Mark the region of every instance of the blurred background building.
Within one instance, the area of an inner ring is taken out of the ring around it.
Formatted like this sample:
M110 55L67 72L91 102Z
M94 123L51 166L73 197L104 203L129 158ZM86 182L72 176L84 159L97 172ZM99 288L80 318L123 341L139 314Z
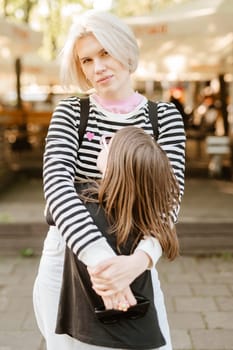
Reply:
M141 52L139 67L133 77L135 88L153 100L173 101L182 114L187 136L187 149L186 156L188 176L204 176L224 178L232 181L233 92L233 0L176 0L139 1L133 5L131 1L50 1L42 0L38 1L26 0L21 2L1 0L0 17L0 86L1 166L2 188L13 172L31 170L41 172L41 165L44 141L52 111L58 100L66 95L79 93L75 87L70 91L64 91L59 84L59 63L57 58L69 25L77 14L91 7L110 10L122 16L132 28L138 40Z

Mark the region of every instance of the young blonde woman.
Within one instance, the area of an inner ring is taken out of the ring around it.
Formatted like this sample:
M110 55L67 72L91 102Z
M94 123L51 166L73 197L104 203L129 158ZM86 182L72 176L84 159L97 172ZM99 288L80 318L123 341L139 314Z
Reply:
M145 237L155 237L160 243L164 253L169 259L173 259L178 255L179 247L174 225L171 225L171 211L179 204L179 187L166 154L150 135L146 134L141 128L131 127L125 127L117 132L111 141L106 169L102 180L85 191L80 190L81 197L97 225L116 254L128 255L133 253L139 241ZM86 344L86 349L91 348L92 344L101 347L133 349L156 349L166 343L159 326L157 314L154 304L154 299L151 275L149 270L139 275L130 287L138 303L122 311L120 304L115 306L121 311L105 310L102 299L93 290L92 284L86 267L68 247L66 253L61 296L58 315L57 332L61 334L68 334Z
M153 135L152 126L148 117L148 101L144 96L134 91L131 81L131 75L137 69L139 51L135 37L123 21L108 13L91 11L78 18L71 29L61 55L61 72L64 86L70 84L75 85L85 92L91 89L89 117L82 144L79 146L78 132L80 119L80 99L75 96L60 101L53 114L47 136L44 157L44 168L43 173L45 198L56 225L50 227L45 241L38 273L34 287L34 306L39 327L46 340L47 349L81 349L79 342L67 335L56 335L55 330L59 298L61 287L65 247L68 246L79 259L88 266L94 289L103 297L108 298L108 309L117 302L126 307L135 304L135 299L129 287L130 283L140 274L149 268L152 278L159 324L167 344L160 349L167 350L172 349L164 301L155 265L161 254L161 246L157 238L150 237L140 240L133 254L126 256L116 256L83 204L75 190L74 181L87 178L100 179L102 175L96 164L98 155L101 150L100 140L103 135L114 135L116 131L127 126L136 126L144 129L146 133ZM158 117L158 142L167 155L169 159L180 188L180 196L182 196L184 187L184 161L185 137L182 118L174 105L159 101L157 105ZM172 221L176 223L179 205L172 212Z

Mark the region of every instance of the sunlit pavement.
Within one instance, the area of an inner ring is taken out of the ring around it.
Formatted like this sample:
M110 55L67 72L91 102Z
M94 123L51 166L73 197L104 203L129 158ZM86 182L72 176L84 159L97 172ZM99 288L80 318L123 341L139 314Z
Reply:
M174 350L233 350L233 265L232 250L229 249L229 254L227 251L217 256L185 255L172 262L162 259L158 266L161 281L164 292L171 329ZM19 247L28 248L34 240L34 234L41 239L36 241L37 251L41 251L43 238L46 233L46 227L43 216L44 205L41 181L31 180L17 184L0 197L0 350L45 350L44 342L35 322L32 305L32 289L39 262L39 255L32 257L22 257L19 253ZM209 248L214 242L223 240L223 228L225 223L232 224L233 194L233 182L202 179L189 179L186 184L186 190L180 214L180 223L208 223L219 228L218 237L209 237ZM228 235L228 241L233 243L233 235ZM11 245L14 249L10 251Z
M158 267L161 281L164 292L170 324L174 350L233 350L233 261L230 255L219 257L181 257L172 262L163 259L159 263ZM38 265L39 257L1 256L0 261L0 350L45 350L44 343L35 322L32 304L32 288Z

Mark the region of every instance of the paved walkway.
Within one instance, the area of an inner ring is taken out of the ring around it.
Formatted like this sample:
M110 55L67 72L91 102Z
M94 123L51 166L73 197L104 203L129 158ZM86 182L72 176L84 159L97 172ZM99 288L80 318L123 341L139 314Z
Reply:
M224 257L208 257L204 258L182 257L172 262L161 260L159 266L161 281L165 296L172 334L174 350L233 350L233 261L231 256ZM0 350L45 350L44 343L35 323L31 297L33 284L39 261L39 257L25 258L14 256L1 256L0 261Z
M197 257L183 256L171 263L165 260L159 261L159 268L161 280L164 291L171 328L174 350L233 350L233 255L225 253L220 257ZM23 258L16 254L9 256L0 253L0 350L45 350L44 342L36 326L32 306L32 289L39 262L39 257ZM181 210L180 217L180 222L214 222L218 223L233 222L233 183L222 181L203 179L189 179L186 183L186 190ZM41 181L34 179L20 182L0 196L0 223L22 223L29 222L34 223L43 222L43 211L44 205Z

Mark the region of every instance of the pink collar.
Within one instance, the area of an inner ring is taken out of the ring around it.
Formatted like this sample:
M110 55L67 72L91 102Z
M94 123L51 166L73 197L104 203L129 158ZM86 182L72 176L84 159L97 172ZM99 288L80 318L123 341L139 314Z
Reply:
M113 113L128 113L134 110L135 107L139 105L142 101L144 97L144 96L136 92L129 97L125 99L117 101L109 100L104 99L97 95L98 94L93 94L92 96L94 100L98 103L105 109Z

